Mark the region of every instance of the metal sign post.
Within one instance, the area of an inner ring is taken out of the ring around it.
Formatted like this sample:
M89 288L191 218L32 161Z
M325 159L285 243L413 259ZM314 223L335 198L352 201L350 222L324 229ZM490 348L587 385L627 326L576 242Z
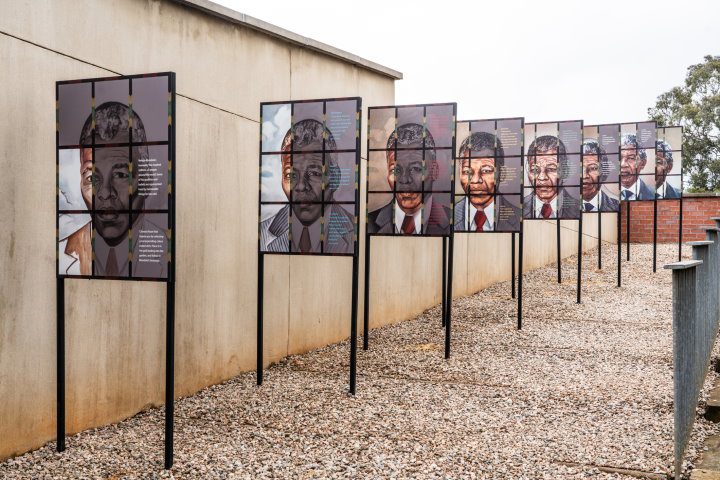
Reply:
M164 456L164 468L169 470L173 466L175 289L176 215L176 81L174 72L159 73L65 81L56 82L56 164L57 192L61 191L61 182L65 182L63 200L56 194L56 290L57 300L56 321L57 337L56 370L57 452L66 449L65 280L69 278L101 280L156 281L166 283L166 318ZM118 182L126 181L114 203L108 203L99 190L116 186L93 185L90 193L71 181L78 169L90 174L110 169L117 173ZM108 213L115 216L112 232L106 232L101 226ZM116 230L125 228L118 236Z
M259 223L258 248L256 368L256 382L259 387L264 381L263 335L264 275L266 255L352 257L352 273L349 372L349 394L356 394L357 346L357 323L359 271L359 208L361 99L357 97L292 101L264 102L260 104L259 170L260 174L258 219ZM264 131L264 119L281 123L283 128L274 127L268 132ZM283 163L293 170L293 180L288 180L282 171ZM369 265L369 242L367 242L365 263ZM365 281L367 297L367 276Z

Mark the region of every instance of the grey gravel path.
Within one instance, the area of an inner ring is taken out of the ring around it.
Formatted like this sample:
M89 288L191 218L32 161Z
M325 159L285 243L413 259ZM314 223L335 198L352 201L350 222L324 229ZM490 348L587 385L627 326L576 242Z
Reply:
M603 249L604 271L597 271L595 253L584 254L584 304L575 304L575 257L563 262L563 284L557 284L554 265L525 274L523 331L515 330L515 305L508 281L454 302L452 359L443 360L443 332L439 325L439 306L410 321L371 332L369 352L359 351L358 395L347 397L348 343L344 342L286 360L266 371L265 385L258 389L252 372L176 402L176 461L172 473L161 471L163 409L146 411L116 425L88 431L68 439L68 451L56 455L53 444L0 464L0 478L318 478L339 477L374 478L495 478L499 479L630 478L597 467L619 468L660 475L672 470L672 378L671 277L668 271L651 272L651 247L633 245L631 263L623 262L624 287L615 288L615 248L607 245ZM720 433L720 427L698 418L688 454L695 459L705 435ZM660 265L676 256L676 246L659 246Z

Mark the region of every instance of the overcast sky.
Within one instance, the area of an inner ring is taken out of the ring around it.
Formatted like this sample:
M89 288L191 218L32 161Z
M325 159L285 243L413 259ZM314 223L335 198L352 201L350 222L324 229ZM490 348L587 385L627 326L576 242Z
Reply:
M396 83L396 104L458 101L458 119L524 116L527 122L582 119L588 124L638 121L644 119L658 95L683 82L688 66L702 61L704 54L720 55L720 0L659 0L547 1L515 0L460 2L444 1L304 1L214 0L226 6L297 33L334 46L402 72L405 78Z

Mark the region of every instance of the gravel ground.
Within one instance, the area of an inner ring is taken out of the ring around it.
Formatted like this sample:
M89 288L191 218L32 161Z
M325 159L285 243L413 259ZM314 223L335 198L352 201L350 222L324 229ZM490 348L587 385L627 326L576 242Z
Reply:
M672 382L671 277L669 271L651 269L651 246L633 246L631 263L623 262L623 288L616 289L615 249L610 245L603 248L604 271L597 271L594 251L583 256L583 305L575 304L575 258L563 261L563 284L557 284L554 265L524 275L524 329L515 330L515 301L509 298L510 288L508 281L454 302L452 359L444 361L438 306L411 321L371 331L369 352L359 351L357 397L347 397L348 343L344 342L303 355L291 357L267 370L264 386L256 389L254 373L245 374L176 402L175 465L171 473L162 471L162 408L143 412L121 423L68 437L68 450L60 456L54 452L55 443L0 464L1 478L325 478L329 477L436 478L633 478L597 468L610 467L664 475L672 470ZM702 402L687 456L696 460L705 436L720 433L720 427L701 419ZM659 264L673 260L677 246L659 246ZM717 375L709 374L705 394Z

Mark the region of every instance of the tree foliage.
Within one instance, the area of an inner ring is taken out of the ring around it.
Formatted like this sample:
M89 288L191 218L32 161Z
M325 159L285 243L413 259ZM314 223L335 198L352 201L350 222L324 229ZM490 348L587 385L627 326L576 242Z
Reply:
M658 122L658 126L670 126L679 125L683 126L683 171L685 180L692 191L720 191L720 56L706 56L703 63L690 66L683 86L675 87L659 96L654 107L648 109L649 118Z

